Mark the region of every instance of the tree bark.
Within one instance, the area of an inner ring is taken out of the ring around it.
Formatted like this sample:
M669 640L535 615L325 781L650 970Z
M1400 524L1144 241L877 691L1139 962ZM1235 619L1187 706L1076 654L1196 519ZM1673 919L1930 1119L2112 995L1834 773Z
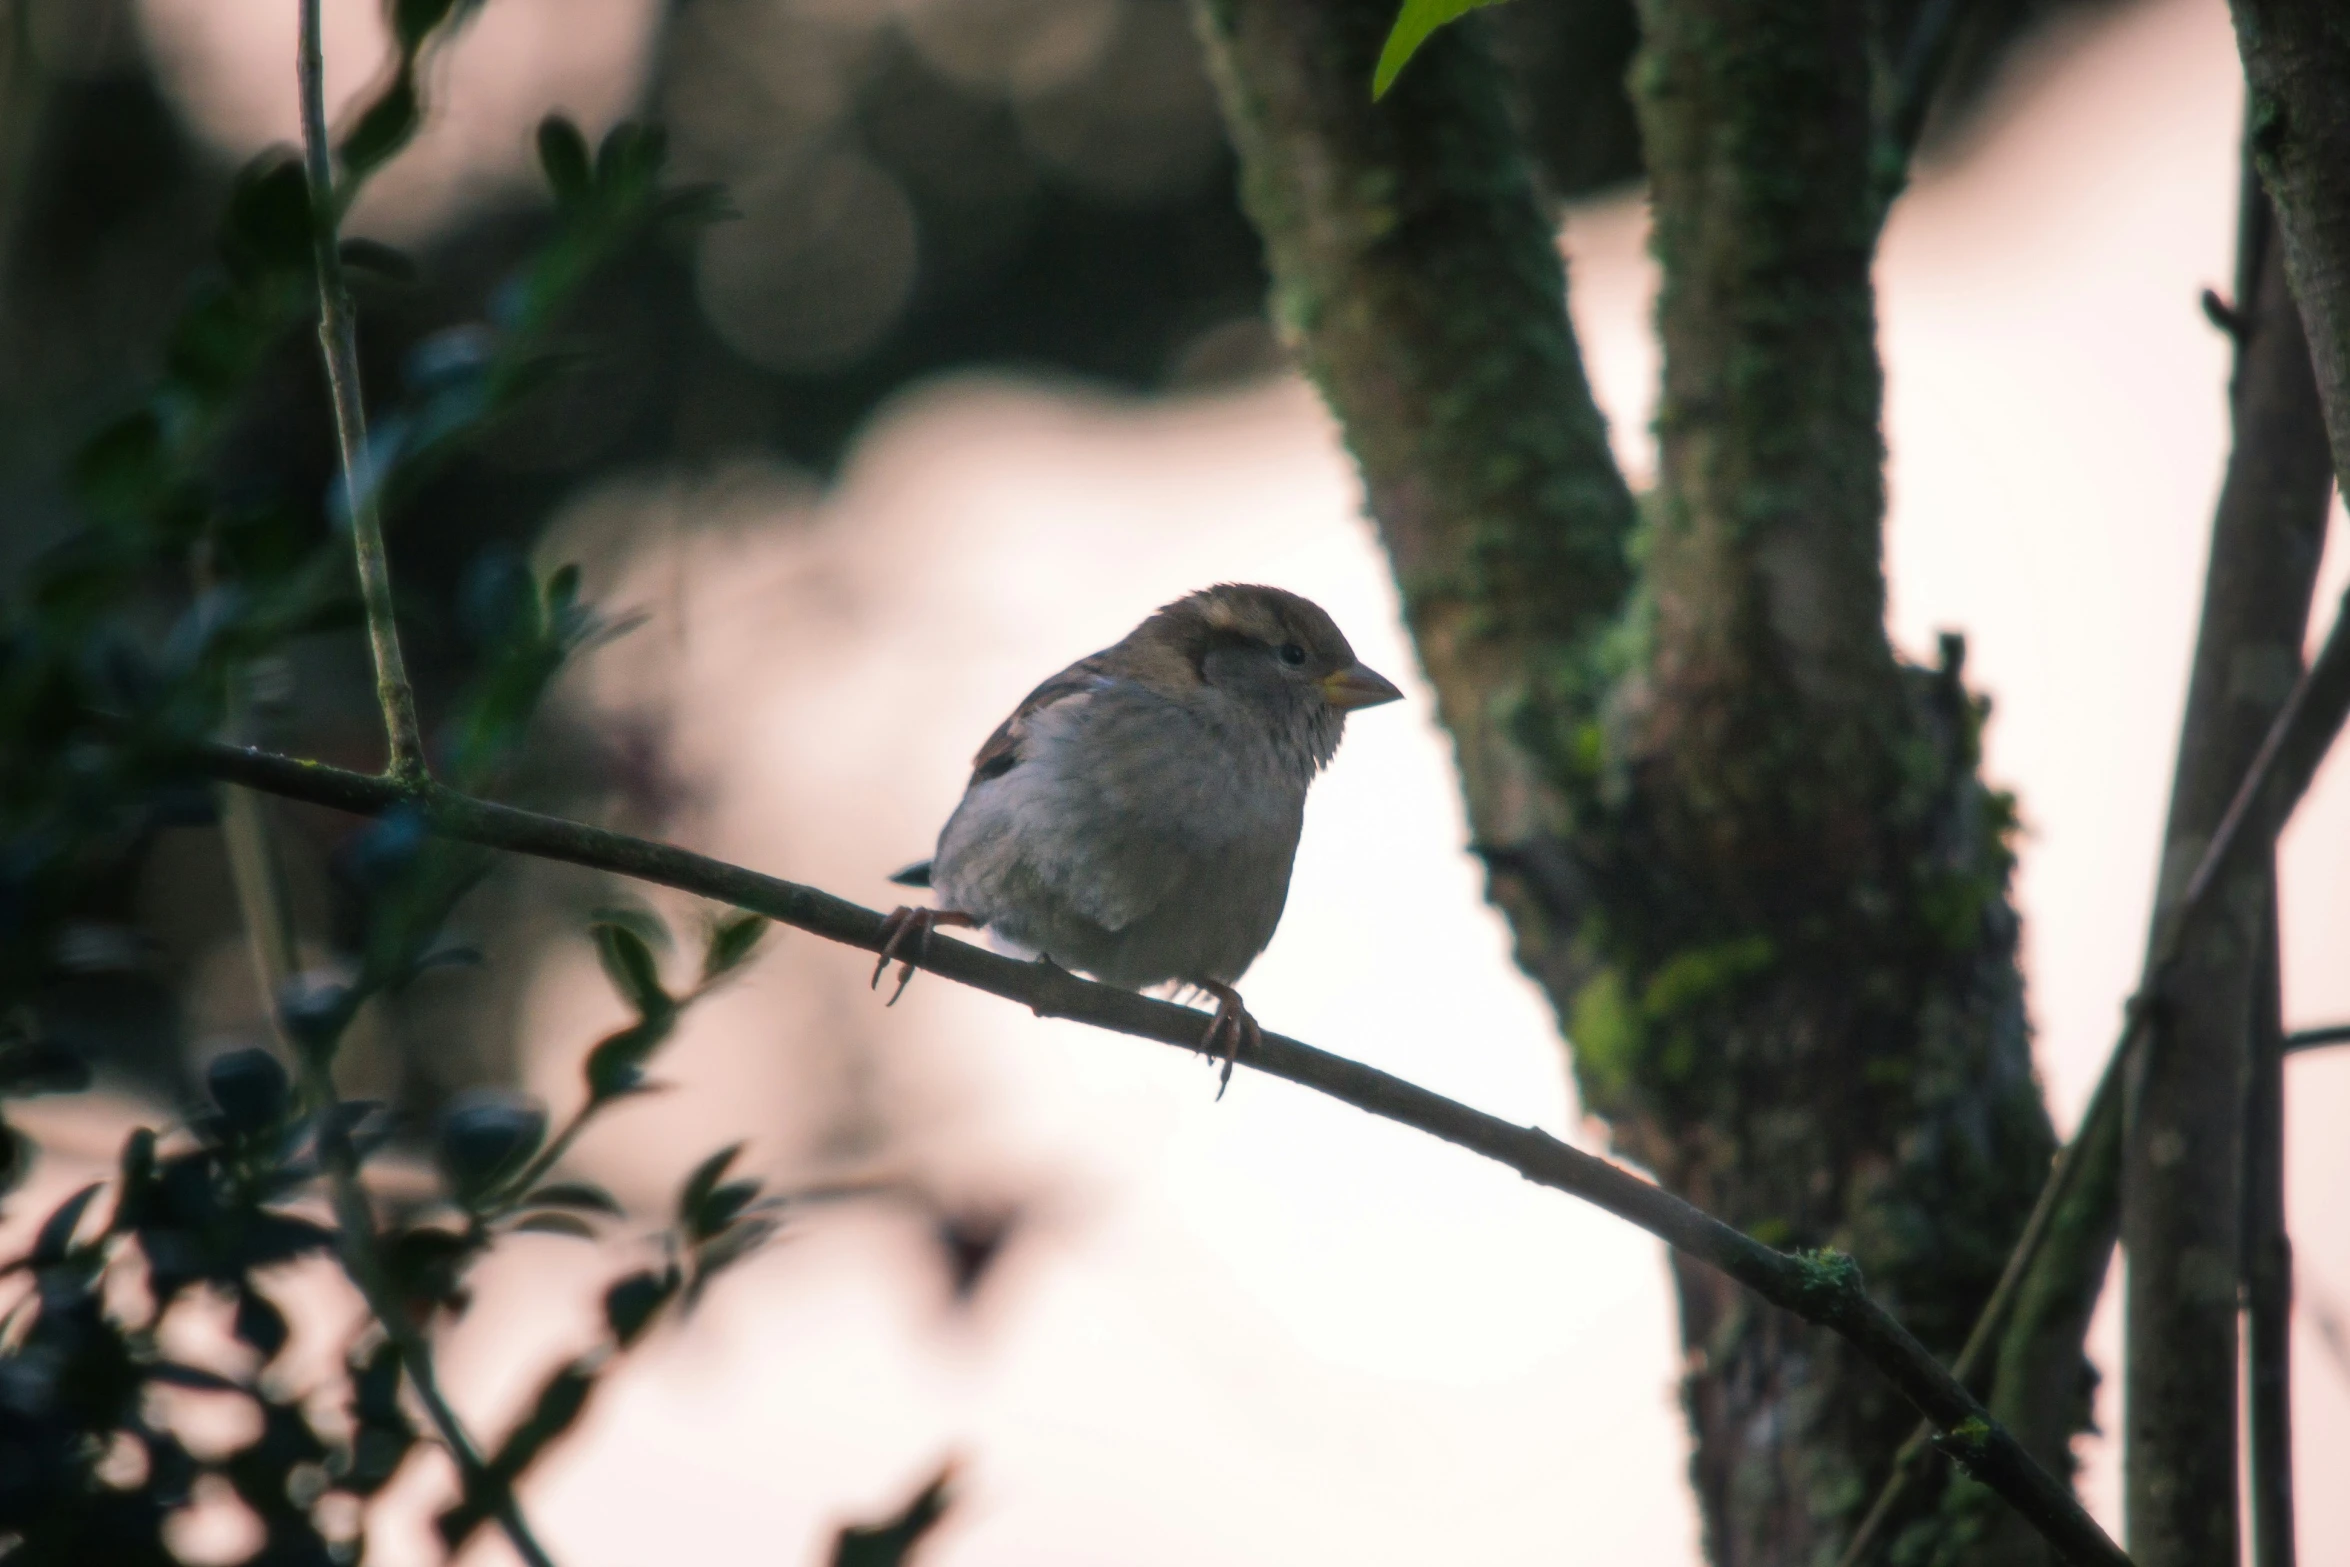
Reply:
M2243 855L2153 997L2153 1021L2125 1082L2121 1237L2130 1262L2125 1303L2125 1502L2132 1552L2145 1567L2234 1561L2237 1551L2238 1288L2242 1250L2242 1140L2272 873L2268 854ZM2160 930L2298 675L2332 481L2311 358L2261 198L2247 191L2237 316L2242 345L2230 396L2237 437L2215 519L2203 610L2178 753L2155 918Z
M1926 1340L1951 1353L2028 1209L2054 1143L2032 1076L2006 891L2010 805L1976 778L1981 708L1961 688L1955 642L1937 674L1902 669L1883 630L1881 399L1869 270L1885 192L1871 107L1870 13L1856 0L1759 13L1721 0L1652 0L1635 80L1652 180L1665 366L1644 667L1618 705L1617 757L1631 788L1615 821L1608 963L1576 996L1579 1077L1641 1158L1748 1229L1849 1246ZM1792 1357L1745 1301L1683 1275L1701 1494L1718 1562L1804 1561L1842 1541L1899 1443L1902 1420L1838 1353ZM2078 1374L2040 1386L2030 1427L2068 1434L2082 1414ZM1926 1514L1900 1552L1963 1560L1970 1542ZM1612 990L1639 1001L1618 1050L1591 1048L1609 1034ZM2062 1466L2061 1439L2039 1455Z
M2338 6L2314 0L2232 0L2231 8L2248 83L2251 151L2275 206L2288 274L2301 309L2325 415L2334 472L2350 474L2350 28Z
M1393 15L1377 0L1200 0L1198 15L1243 166L1243 198L1267 245L1273 278L1271 314L1283 340L1338 415L1402 593L1406 615L1456 749L1477 844L1499 858L1534 852L1566 829L1568 807L1537 738L1572 731L1595 709L1601 648L1630 592L1634 503L1612 457L1566 316L1564 272L1506 113L1501 80L1476 37L1456 25L1432 38L1380 107L1369 101L1369 72ZM1521 919L1519 941L1547 948L1554 933Z
M1475 22L1438 33L1379 106L1366 89L1393 7L1375 0L1200 0L1199 13L1275 278L1275 318L1345 428L1460 762L1472 825L1525 966L1567 1021L1585 1104L1669 1186L1775 1245L1841 1245L1932 1350L1953 1353L2023 1220L2054 1145L2031 1071L2006 889L2010 808L1975 777L1982 707L1962 689L1955 640L1935 672L1903 668L1883 632L1881 439L1869 263L1885 189L1874 168L1866 14L1858 0L1760 18L1698 3L1649 6L1636 84L1654 178L1667 376L1660 493L1639 539L1563 314L1563 282ZM1907 1428L1906 1413L1858 1359L1701 1269L1677 1269L1698 1488L1713 1558L1727 1564L1810 1562L1848 1531ZM2077 1370L2040 1394L2067 1435L2085 1408Z

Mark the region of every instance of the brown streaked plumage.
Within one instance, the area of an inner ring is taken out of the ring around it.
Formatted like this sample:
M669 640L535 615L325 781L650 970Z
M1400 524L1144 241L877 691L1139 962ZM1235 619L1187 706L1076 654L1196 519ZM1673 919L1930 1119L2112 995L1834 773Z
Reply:
M940 909L899 909L875 981L893 957L918 956L935 924L982 925L1003 941L1108 982L1136 989L1176 981L1219 998L1204 1048L1224 1047L1225 1073L1257 1029L1231 986L1270 940L1283 907L1309 783L1336 752L1347 711L1396 699L1397 688L1360 664L1332 619L1311 601L1277 588L1223 583L1168 604L1113 646L1079 661L1037 686L980 748L962 801L942 831L936 856L895 879L937 891Z

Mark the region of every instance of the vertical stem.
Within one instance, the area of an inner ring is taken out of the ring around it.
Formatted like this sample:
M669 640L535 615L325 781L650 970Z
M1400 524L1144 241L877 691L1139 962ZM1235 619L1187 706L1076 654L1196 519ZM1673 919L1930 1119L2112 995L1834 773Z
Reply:
M2284 1055L2278 913L2272 889L2253 1037L2253 1067L2244 1138L2245 1331L2248 1392L2246 1428L2250 1476L2247 1500L2251 1520L2252 1567L2295 1567L2295 1536L2291 1436L2289 1332L2292 1286L2292 1254L2285 1222L2283 1079Z
M305 166L312 208L314 259L320 298L319 337L338 438L338 454L389 751L388 775L421 783L427 774L415 703L400 649L373 474L367 470L365 415L361 404L354 316L340 267L336 202L324 109L319 0L301 0L297 63ZM532 1533L505 1481L492 1472L440 1389L427 1342L386 1279L356 1149L342 1120L325 1046L296 1044L302 1080L318 1119L318 1150L337 1220L345 1267L399 1354L406 1375L460 1471L467 1492L486 1496L512 1546L530 1567L554 1567Z
M340 467L380 703L386 724L390 775L411 780L424 778L426 766L415 702L399 644L388 565L377 502L377 485L366 455L367 438L358 367L355 318L341 271L338 244L339 218L324 111L319 0L302 0L298 60L303 148L312 211L314 259L320 299L319 337L338 438Z
M328 1179L343 1267L391 1341L432 1422L462 1473L468 1493L484 1494L519 1555L532 1567L554 1567L535 1539L507 1484L493 1475L439 1387L429 1346L386 1280L357 1151L336 1112L340 1102L327 1057L328 1047L293 1039L281 1025L278 1036L297 1062L305 1096L316 1114L320 1163ZM237 785L221 784L215 787L227 857L264 1002L273 1020L279 1019L288 984L301 968L268 817L268 797ZM233 672L228 729L232 744L245 740L242 671Z
M411 1384L460 1473L467 1496L484 1498L516 1552L529 1567L554 1567L553 1560L535 1538L507 1481L493 1472L440 1388L427 1340L386 1278L376 1238L372 1208L360 1178L358 1154L337 1111L340 1104L326 1056L331 1046L297 1045L295 1052L307 1098L315 1108L320 1163L327 1174L344 1267L394 1347Z
M2332 479L2318 384L2267 201L2254 197L2242 205L2240 296L2233 312L2240 344L2230 396L2236 438L2214 523L2202 615L2179 746L2146 984L2147 1030L2125 1076L2121 1237L2126 1251L2124 1486L2132 1554L2147 1567L2187 1567L2235 1560L2239 1549L2238 1419L2241 1413L2238 1285L2246 1255L2244 1138L2254 1051L2253 1030L2272 890L2273 817L2256 801L2251 851L2189 876L2236 812L2237 785L2294 695ZM2189 901L2209 905L2190 929L2182 918ZM2259 141L2257 105L2249 141Z

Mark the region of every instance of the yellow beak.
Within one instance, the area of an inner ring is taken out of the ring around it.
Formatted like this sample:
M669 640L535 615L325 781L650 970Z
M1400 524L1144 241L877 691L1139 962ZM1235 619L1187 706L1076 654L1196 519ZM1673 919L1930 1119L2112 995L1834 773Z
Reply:
M1402 693L1392 682L1357 662L1324 678L1320 684L1329 705L1341 712L1380 705L1400 699Z

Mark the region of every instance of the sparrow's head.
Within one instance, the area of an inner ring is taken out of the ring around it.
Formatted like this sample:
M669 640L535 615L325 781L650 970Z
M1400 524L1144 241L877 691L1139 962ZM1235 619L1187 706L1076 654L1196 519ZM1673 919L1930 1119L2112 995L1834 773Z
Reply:
M1311 600L1275 587L1220 583L1169 604L1136 631L1135 639L1181 655L1194 679L1252 708L1281 734L1299 739L1317 767L1330 759L1347 712L1397 700L1402 693L1389 681L1361 663L1330 616Z

